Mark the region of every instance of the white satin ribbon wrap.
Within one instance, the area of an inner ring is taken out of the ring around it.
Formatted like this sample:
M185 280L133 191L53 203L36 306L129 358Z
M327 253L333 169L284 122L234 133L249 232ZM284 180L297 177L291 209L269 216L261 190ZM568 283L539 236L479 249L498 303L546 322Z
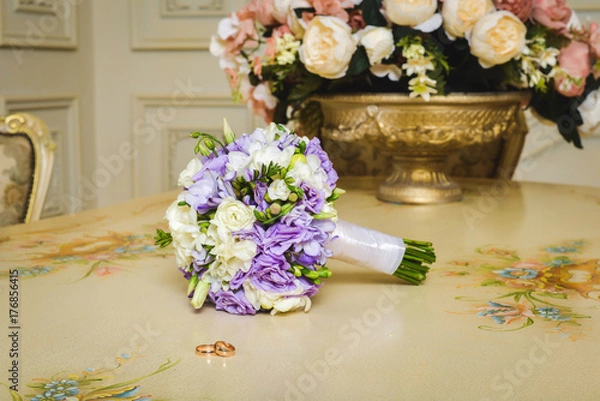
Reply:
M355 225L338 219L333 235L339 237L329 242L328 249L332 251L334 259L380 271L390 275L394 273L403 259L406 247L402 239L373 230Z

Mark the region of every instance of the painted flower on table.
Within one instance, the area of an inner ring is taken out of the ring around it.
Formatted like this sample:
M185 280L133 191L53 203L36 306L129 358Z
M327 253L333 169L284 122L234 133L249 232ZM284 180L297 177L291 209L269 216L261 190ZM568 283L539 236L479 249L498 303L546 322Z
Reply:
M501 303L493 301L487 301L489 305L475 308L478 312L478 316L483 317L490 317L498 324L509 324L514 321L525 318L534 318L535 316L532 310L526 305L521 303L519 304L513 304Z
M450 277L478 277L477 281L482 287L489 288L507 287L514 289L506 294L499 293L485 305L474 307L480 317L491 318L496 325L508 326L512 322L528 318L521 326L502 329L503 330L514 330L526 327L538 320L556 324L564 330L564 326L575 327L581 325L580 320L591 317L576 312L566 301L573 297L579 297L583 300L600 300L600 259L575 258L576 254L581 254L587 243L579 240L541 248L539 256L521 259L518 252L501 248L487 247L477 249L482 259L466 262L456 262L452 265L466 267L470 270L458 271L453 270L443 275ZM496 301L505 298L514 298L514 303ZM500 330L492 326L479 326L487 330Z
M59 236L47 235L34 241L20 243L17 249L22 250L24 254L30 255L26 266L16 267L21 278L31 278L43 276L53 273L68 267L75 267L88 266L87 278L92 272L99 276L108 276L123 270L122 266L118 267L121 262L146 257L166 256L167 252L156 246L152 234L138 234L112 232L104 234L91 234L65 242ZM0 272L0 276L6 276L8 272Z

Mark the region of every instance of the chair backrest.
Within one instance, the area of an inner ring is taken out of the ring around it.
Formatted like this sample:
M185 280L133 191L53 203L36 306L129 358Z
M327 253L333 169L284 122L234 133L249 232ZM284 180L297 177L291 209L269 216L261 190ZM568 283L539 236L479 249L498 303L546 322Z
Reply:
M53 166L55 145L47 126L38 118L33 115L25 113L19 113L0 117L0 226L22 223L38 220L41 214L44 202L49 185Z

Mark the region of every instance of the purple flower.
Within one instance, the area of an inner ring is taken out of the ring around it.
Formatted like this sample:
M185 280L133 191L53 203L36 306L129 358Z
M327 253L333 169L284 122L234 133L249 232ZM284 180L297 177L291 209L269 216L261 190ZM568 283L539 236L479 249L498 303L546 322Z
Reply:
M313 188L309 186L305 183L301 183L300 187L304 192L304 198L298 203L304 205L306 209L313 214L317 214L321 212L325 203L325 194L321 191Z
M280 293L293 290L297 287L294 282L295 276L289 272L290 266L284 257L280 255L271 255L263 253L255 258L249 275L250 281L255 287L263 291Z
M296 243L305 236L306 227L290 226L280 223L275 223L266 230L263 241L262 246L265 253L269 253L273 255L283 255L292 245Z
M202 175L198 177L199 179L192 184L185 193L184 198L187 203L201 214L205 213L216 206L208 201L217 194L217 178L216 174L210 171L205 171Z
M268 190L268 184L260 181L256 183L254 191L254 203L259 211L263 211L269 207L269 203L264 200L265 196Z
M235 292L219 290L217 293L211 294L211 298L215 304L217 310L223 310L231 314L244 315L254 315L256 311L247 299L242 289Z

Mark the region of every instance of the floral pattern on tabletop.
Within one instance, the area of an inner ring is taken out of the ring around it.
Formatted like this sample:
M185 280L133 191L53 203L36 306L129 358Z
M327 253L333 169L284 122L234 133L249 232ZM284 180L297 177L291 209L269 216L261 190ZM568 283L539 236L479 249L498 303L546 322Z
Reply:
M21 242L11 250L27 254L27 264L20 265L18 261L12 263L19 272L20 278L31 278L43 276L62 270L70 266L81 266L87 268L81 279L94 275L99 276L109 276L126 269L131 266L124 262L128 261L151 257L167 257L170 253L154 244L153 234L142 234L110 232L86 235L63 242L62 236L48 234L36 237L32 240ZM8 270L0 271L0 277L8 276Z
M152 400L152 396L141 389L139 382L145 379L165 371L177 365L179 361L174 362L168 360L153 371L143 376L120 382L111 384L114 380L117 372L123 367L120 363L114 368L86 369L78 374L61 372L48 379L36 379L26 386L34 392L25 396L31 401L92 401L103 400L146 401ZM25 398L5 384L2 384L9 389L12 401L24 401Z
M572 241L561 244L544 247L536 257L522 257L518 251L493 247L484 247L477 249L479 256L469 261L452 261L455 268L444 272L443 276L453 276L472 277L475 286L500 289L495 296L485 299L475 299L463 296L456 297L457 300L467 301L475 305L469 310L487 322L478 327L485 330L509 331L518 330L532 325L537 322L542 322L565 332L567 327L581 326L584 320L591 318L585 311L585 301L600 301L600 258L584 258L580 256L587 243L583 241ZM577 302L577 306L568 305L566 300L577 300L584 302Z

